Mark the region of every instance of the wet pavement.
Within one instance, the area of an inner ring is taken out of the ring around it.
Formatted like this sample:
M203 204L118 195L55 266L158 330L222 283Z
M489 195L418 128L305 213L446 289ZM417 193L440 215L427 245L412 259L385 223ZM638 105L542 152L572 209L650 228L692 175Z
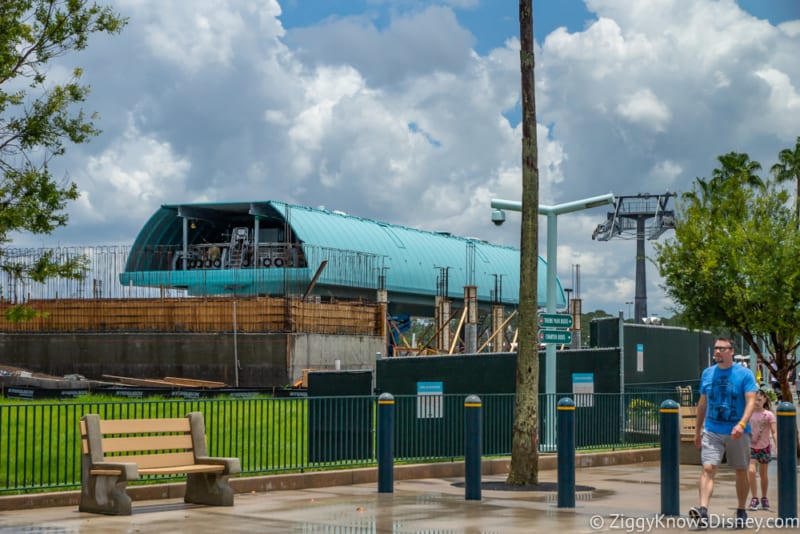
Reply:
M149 532L302 533L360 534L365 533L486 534L545 532L570 533L615 532L685 532L693 529L685 512L697 502L698 466L681 466L680 517L661 517L660 464L656 461L635 464L576 469L576 484L594 489L576 493L576 507L558 508L556 492L482 490L481 500L465 500L464 478L440 478L395 481L393 493L379 494L375 483L285 491L272 491L237 494L234 507L214 507L187 505L179 499L134 502L132 516L113 517L78 512L76 506L7 511L0 514L0 532L51 533L145 533ZM718 475L710 510L712 517L711 532L729 529L735 510L734 472L723 466ZM800 525L781 525L777 517L777 471L774 462L770 467L770 498L773 510L750 512L750 523L744 532L799 532ZM540 482L557 482L556 470L540 471ZM496 486L506 478L502 475L483 476L482 481Z

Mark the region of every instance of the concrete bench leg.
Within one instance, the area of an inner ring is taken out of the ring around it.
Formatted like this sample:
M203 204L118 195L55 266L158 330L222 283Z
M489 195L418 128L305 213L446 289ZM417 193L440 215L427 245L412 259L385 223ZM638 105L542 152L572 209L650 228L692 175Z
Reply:
M223 506L233 506L234 493L228 482L229 476L216 473L196 473L187 475L186 491L184 501L188 503Z
M126 493L127 481L121 480L119 476L89 476L82 485L79 507L79 511L112 515L131 515L131 499Z

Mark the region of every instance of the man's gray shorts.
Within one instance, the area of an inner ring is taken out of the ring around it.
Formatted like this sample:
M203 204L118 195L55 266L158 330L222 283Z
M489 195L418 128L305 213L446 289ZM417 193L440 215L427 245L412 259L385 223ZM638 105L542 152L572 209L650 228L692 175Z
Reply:
M709 464L719 466L722 462L723 455L726 455L727 465L737 469L744 469L748 468L750 461L750 449L751 435L748 433L743 434L739 439L735 439L729 434L710 432L704 429L702 436L701 463L704 465Z

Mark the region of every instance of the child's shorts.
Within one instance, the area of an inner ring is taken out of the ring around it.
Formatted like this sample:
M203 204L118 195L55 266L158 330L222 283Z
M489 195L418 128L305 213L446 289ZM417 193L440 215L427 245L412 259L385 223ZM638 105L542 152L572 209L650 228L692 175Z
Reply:
M758 463L765 464L769 463L771 459L771 447L769 444L766 448L758 449L750 448L751 459L755 459Z

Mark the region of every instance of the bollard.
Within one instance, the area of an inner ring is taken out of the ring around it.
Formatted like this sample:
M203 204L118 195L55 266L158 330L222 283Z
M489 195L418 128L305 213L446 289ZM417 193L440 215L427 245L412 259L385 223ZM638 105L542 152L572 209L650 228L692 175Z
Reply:
M390 393L383 393L379 396L378 404L378 493L393 493L393 454L394 432L394 407L395 403L394 398Z
M559 400L557 404L557 475L557 507L562 508L575 508L575 404L573 400L565 397Z
M482 406L481 399L475 395L471 395L466 398L464 403L465 411L465 500L481 500L481 467L482 445Z
M660 419L661 477L661 511L662 515L675 516L680 515L679 456L680 437L679 412L679 405L674 400L666 399L660 406Z
M780 402L776 409L777 421L778 481L777 489L778 501L778 517L784 520L797 517L797 469L796 446L797 441L796 412L795 406L789 402Z

